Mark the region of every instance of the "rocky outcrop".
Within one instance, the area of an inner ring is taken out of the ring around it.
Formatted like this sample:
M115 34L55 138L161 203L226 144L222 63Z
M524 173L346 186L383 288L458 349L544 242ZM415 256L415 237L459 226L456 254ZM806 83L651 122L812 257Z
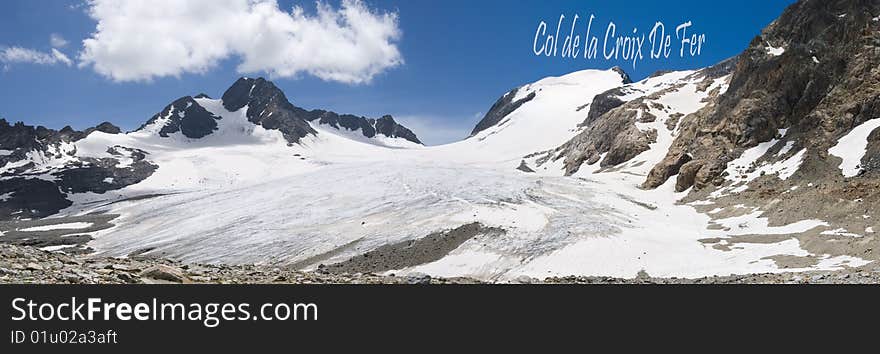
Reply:
M507 93L498 100L493 105L471 132L471 136L473 136L484 130L499 124L505 117L523 105L536 97L536 93L532 92L524 97L517 99L517 94L521 88L517 88Z
M695 160L719 162L701 166L695 175L702 176L702 180L714 180L722 176L724 169L719 168L742 154L744 150L777 138L780 145L792 142L800 149L806 149L805 162L814 168L813 176L828 173L840 175L837 164L827 157L828 148L835 145L840 138L865 121L880 117L880 32L877 17L880 13L880 4L875 1L836 0L832 1L801 1L792 5L775 21L753 40L737 62L727 92L718 98L717 103L685 119L689 122L676 139L665 160L656 165L657 172L645 181L645 187L658 187L670 176L663 172L676 162L681 153L691 154ZM877 169L877 144L875 139L862 160L863 172L868 175ZM690 176L682 176L678 186L688 187ZM787 157L766 156L768 162ZM783 138L778 132L783 129L788 132Z
M683 115L675 112L662 102L667 95L680 94L682 89L688 87L687 95L691 89L717 98L707 91L711 85L718 83L717 79L724 77L730 73L731 63L735 63L735 57L718 65L691 73L682 78L678 73L658 73L650 78L658 80L632 83L621 69L617 69L628 83L601 93L593 97L589 104L580 107L578 111L587 110L586 117L578 127L580 131L576 136L552 152L543 162L562 159L566 174L573 174L579 171L583 165L594 165L598 162L600 171L605 171L629 161L652 148L658 141L660 134L670 135L676 132ZM665 180L670 175L674 175L685 161L672 159L671 164L654 172L650 178ZM663 121L660 126L649 124L657 121L661 113ZM673 74L668 78L663 78L668 74Z
M401 138L417 144L422 144L416 135L409 129L399 124L390 115L386 115L376 120L368 119L369 122L373 123L377 134L383 135L387 137L396 138Z
M377 119L362 117L346 114L341 115L334 112L319 110L315 110L307 113L306 119L310 121L317 121L318 124L327 125L337 129L344 129L350 131L360 131L362 135L368 138L373 138L379 135L391 138L401 138L417 144L422 144L416 135L412 131L396 122L391 115L387 115Z
M224 106L227 110L234 112L247 107L246 115L249 121L270 130L279 130L290 143L298 143L301 138L317 132L308 123L308 112L292 105L282 91L272 83L262 78L255 79L245 78L240 78L223 94L222 98Z
M594 123L598 118L612 110L624 104L626 102L620 99L623 94L620 88L615 88L598 95L594 97L592 102L589 105L589 111L587 117L584 122L579 125L582 126L588 126Z
M49 146L56 145L63 142L71 142L79 140L87 136L94 131L98 131L110 134L116 134L120 133L120 129L114 125L108 122L104 122L94 127L90 127L83 131L78 131L67 125L60 130L51 129L41 126L33 126L27 125L22 122L17 122L13 124L9 124L7 120L0 118L0 150L16 151L20 151L24 152L36 150L41 151L46 151ZM3 164L3 155L0 155L0 168ZM17 155L13 153L9 155Z
M107 151L114 157L101 159L76 156L74 143L97 131L109 134L120 133L120 128L106 122L80 132L68 126L58 131L40 126L34 127L20 122L12 125L0 118L0 149L11 151L0 156L0 220L40 218L52 215L71 205L68 194L88 192L101 193L122 188L139 182L152 175L157 166L146 160L147 152L121 147L112 147ZM124 166L119 162L123 159L128 162ZM52 161L65 161L61 164L53 164Z
M162 137L167 137L171 134L181 132L185 137L197 139L208 135L217 129L217 120L221 118L215 116L200 105L190 95L179 99L164 108L161 112L156 114L137 130L141 130L154 125L159 125L158 130L158 134Z

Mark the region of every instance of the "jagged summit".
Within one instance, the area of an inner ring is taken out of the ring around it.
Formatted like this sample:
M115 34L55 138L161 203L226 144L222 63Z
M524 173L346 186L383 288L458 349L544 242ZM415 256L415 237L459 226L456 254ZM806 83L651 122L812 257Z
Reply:
M186 96L179 99L167 106L159 113L155 115L137 130L146 130L157 134L162 137L167 137L171 134L180 132L185 136L189 138L201 138L210 134L217 129L217 124L216 120L221 119L208 111L196 102L194 98L190 96Z
M288 142L297 143L306 136L319 134L312 124L325 125L339 130L356 131L367 138L375 138L379 135L389 138L400 138L416 144L422 144L415 133L398 123L389 115L375 119L317 109L310 111L293 105L281 89L265 78L251 78L241 77L222 95L222 107L232 113L246 108L244 114L249 122L261 126L266 129L280 131ZM186 95L170 104L140 127L138 131L149 131L165 138L178 131L187 138L198 139L211 134L218 129L217 121L223 118L199 105L198 100L211 98L207 95L202 93L194 97Z
M256 79L246 78L239 78L222 96L223 105L228 111L235 112L247 106L246 116L249 121L270 130L279 130L290 143L297 143L303 137L317 133L308 123L305 110L294 106L290 103L284 93L271 82L261 78Z

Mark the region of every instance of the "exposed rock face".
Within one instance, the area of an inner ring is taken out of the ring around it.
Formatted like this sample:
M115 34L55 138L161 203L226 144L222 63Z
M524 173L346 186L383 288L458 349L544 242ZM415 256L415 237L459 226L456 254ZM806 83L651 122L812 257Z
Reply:
M558 149L559 155L565 157L566 174L572 174L577 172L583 163L592 164L599 162L601 167L607 167L616 165L626 161L644 151L648 150L650 145L656 141L656 132L647 132L639 130L635 124L638 112L635 108L641 105L641 101L632 101L609 113L602 119L598 119L587 125L581 133L573 139ZM601 158L604 153L605 157Z
M610 69L620 74L623 79L623 84L628 84L633 83L633 82L629 76L623 69L618 66L615 66Z
M806 149L804 164L826 172L839 174L837 162L827 156L827 150L852 129L868 120L880 117L880 25L876 19L880 11L880 5L877 1L837 0L833 1L801 1L789 7L784 14L752 41L737 63L727 92L719 97L716 104L683 119L688 122L676 139L665 160L659 163L645 183L645 187L657 187L672 175L666 173L683 152L689 154L696 160L718 163L704 163L695 175L690 169L687 176L679 176L678 187L690 187L690 175L701 176L702 181L713 180L721 176L727 163L741 155L744 150L779 137L779 147L793 141L796 150ZM861 164L865 174L875 173L878 167L877 154L880 150L876 139L871 141ZM788 130L784 137L778 132L783 129ZM786 159L790 154L777 158Z
M566 174L577 173L583 164L592 165L599 163L600 168L610 168L631 160L635 157L651 148L658 140L658 129L642 127L638 124L654 123L658 118L651 111L668 113L668 107L658 102L665 95L677 92L688 82L700 82L697 89L704 91L719 78L730 73L723 68L730 65L726 61L722 67L717 66L699 71L688 76L675 83L668 83L662 89L651 85L633 85L629 84L609 90L594 97L590 104L580 109L589 108L586 118L580 125L581 132L568 142L556 149L552 156L553 160L563 158ZM657 171L661 175L677 175L682 164L689 161L689 156L682 154L671 165ZM677 128L681 114L672 113L661 128L672 132Z
M73 204L67 198L67 194L87 192L103 193L137 183L149 177L158 167L146 160L147 152L121 147L113 147L107 152L115 157L96 159L76 156L76 150L73 143L96 131L112 134L120 133L119 128L109 123L103 123L80 132L68 126L58 131L40 126L36 127L26 125L20 122L12 126L0 118L0 149L12 151L0 157L0 220L15 218L23 219L47 217ZM121 165L122 158L131 162L126 165ZM52 161L64 161L60 164L53 164Z
M519 88L517 88L509 92L496 101L490 109L472 131L471 136L473 136L482 131L498 124L502 121L502 119L517 109L524 104L530 101L536 97L536 93L532 92L522 98L516 99Z
M53 182L38 179L18 178L2 178L0 185L0 195L6 195L5 199L0 200L0 220L6 220L14 217L21 218L36 218L49 216L72 204Z
M216 120L220 119L206 110L195 101L193 97L187 96L179 99L164 108L161 112L156 114L142 126L139 130L154 124L162 124L161 128L157 133L163 137L167 137L171 134L180 132L185 136L189 138L201 138L210 134L217 129L217 124Z
M534 173L535 171L529 167L525 160L522 160L520 165L517 168L517 170L527 173Z
M58 131L41 126L32 126L26 125L22 122L17 122L12 126L4 119L0 118L0 149L6 150L17 151L45 150L48 146L62 142L69 142L81 139L93 131L112 131L118 128L109 123L102 123L96 127L90 128L83 132L77 131L69 126L66 126ZM1 155L0 162L3 162Z
M338 129L345 129L351 131L360 131L365 137L372 138L381 135L392 138L401 138L417 144L422 144L416 135L407 128L399 124L389 115L384 116L378 119L367 118L346 114L341 115L334 112L319 110L314 110L307 113L306 119L310 121L317 121L319 124L328 125Z
M314 121L339 129L343 128L352 131L360 130L365 137L372 138L379 134L393 138L402 138L415 143L422 144L413 132L394 121L390 116L385 116L379 119L373 119L346 114L338 114L334 112L322 110L307 111L290 103L282 91L272 83L262 78L255 79L241 78L226 91L222 97L225 108L231 111L236 111L246 106L248 120L267 129L280 130L289 142L296 143L305 136L316 133L308 123Z
M620 99L623 94L620 88L615 88L595 96L592 102L589 106L589 111L587 117L581 126L589 126L600 117L613 109L622 105L626 102Z
M86 136L92 132L97 131L109 134L119 134L122 132L120 128L116 126L109 122L104 122L99 124L93 128L88 128L84 132Z
M148 178L158 167L146 160L147 153L138 149L116 146L108 149L109 153L117 158L104 158L100 159L84 157L68 164L65 169L54 174L58 178L56 182L62 191L69 193L82 193L87 192L102 193L123 188L140 182ZM120 166L120 159L128 159L132 162L127 166Z
M399 124L390 115L386 115L374 121L372 119L368 120L374 123L376 134L381 134L393 138L401 138L421 145L421 141L417 138L416 134L407 128Z
M262 78L256 79L240 78L222 96L223 103L226 109L234 112L248 106L246 114L249 121L271 130L279 130L290 143L297 143L302 138L310 134L316 134L307 121L308 112L291 104L287 99L283 92L272 83Z

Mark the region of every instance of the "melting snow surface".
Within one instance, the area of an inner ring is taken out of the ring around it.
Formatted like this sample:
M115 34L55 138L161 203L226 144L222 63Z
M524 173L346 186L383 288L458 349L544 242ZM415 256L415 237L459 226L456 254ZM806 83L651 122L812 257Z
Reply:
M827 230L820 233L823 235L841 236L856 237L862 237L861 235L849 232L849 231L843 228L839 228L832 230Z
M867 139L871 132L880 127L880 119L873 119L863 123L841 138L836 145L828 150L829 154L836 156L844 160L839 166L845 177L853 177L859 174L861 170L861 161L865 154L868 142Z
M66 223L50 225L40 226L31 227L18 230L18 231L29 232L49 231L54 230L72 230L83 229L91 227L93 223L85 222L75 222L73 223Z

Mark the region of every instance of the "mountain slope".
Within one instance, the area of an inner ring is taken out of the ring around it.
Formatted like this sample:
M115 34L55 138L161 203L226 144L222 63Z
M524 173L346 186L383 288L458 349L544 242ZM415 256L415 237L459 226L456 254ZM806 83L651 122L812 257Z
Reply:
M241 79L217 101L202 95L176 101L139 130L128 134L97 132L59 143L60 157L19 170L7 163L2 178L44 181L58 188L58 180L39 179L33 166L48 166L61 173L74 161L107 161L127 171L141 161L155 168L139 182L100 192L87 187L63 193L69 204L50 218L0 223L1 239L64 250L91 248L96 254L111 256L148 255L192 262L277 265L307 270L412 273L504 280L525 275L535 277L579 275L634 277L642 271L654 276L678 277L838 269L861 266L880 259L876 225L880 188L875 170L878 153L878 27L880 11L874 2L854 1L802 1L792 6L739 56L705 69L660 73L635 83L620 69L581 71L524 85L500 97L466 140L437 147L421 147L414 135L388 118L373 119L295 107L273 84L261 79ZM94 240L66 241L65 236L84 234ZM0 139L29 145L29 137Z
M133 132L122 134L119 128L107 122L81 132L67 126L59 131L0 120L0 211L0 220L46 217L72 205L75 193L101 194L139 184L136 189L152 183L140 184L145 180L165 180L154 188L164 192L175 189L193 187L200 180L237 180L237 175L259 178L258 171L268 177L275 168L272 158L256 164L265 168L252 169L259 156L290 155L290 145L326 140L316 136L320 130L326 135L346 136L350 139L333 139L337 145L348 146L351 138L376 147L417 147L422 145L413 132L397 123L389 116L372 119L317 110L307 111L292 105L278 88L264 79L247 79L241 78L224 95L230 101L212 100L206 95L186 96L174 101ZM227 149L241 144L250 145L241 164L229 163L239 152ZM196 171L207 166L212 172ZM242 105L232 112L226 108Z

